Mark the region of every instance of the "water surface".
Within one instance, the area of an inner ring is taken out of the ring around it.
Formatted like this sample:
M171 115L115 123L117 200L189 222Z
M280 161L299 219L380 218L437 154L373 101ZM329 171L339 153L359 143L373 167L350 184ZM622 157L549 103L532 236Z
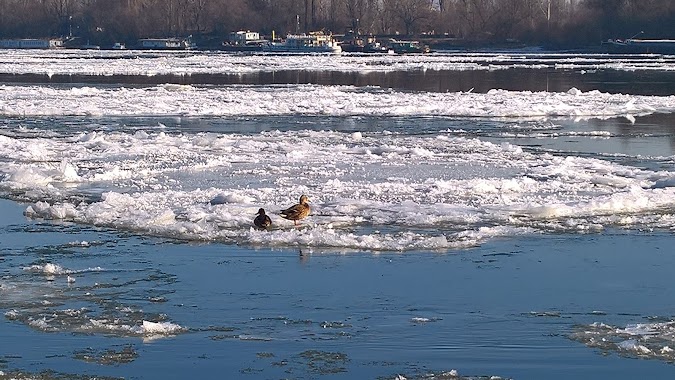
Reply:
M673 60L667 56L620 56L509 52L418 56L240 56L215 53L0 51L0 272L0 378L185 378L189 377L276 378L468 379L497 377L516 379L672 378L675 344L670 291L675 210ZM297 201L300 194L309 194L313 212L298 228L275 212ZM260 206L273 216L275 228L264 232L250 224Z

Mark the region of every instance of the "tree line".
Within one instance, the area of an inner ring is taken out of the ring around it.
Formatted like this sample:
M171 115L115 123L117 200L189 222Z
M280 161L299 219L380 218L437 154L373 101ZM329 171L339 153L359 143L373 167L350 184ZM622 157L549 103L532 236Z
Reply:
M336 33L354 32L377 35L432 36L454 38L476 43L497 43L507 41L565 47L594 45L609 38L627 38L640 33L643 37L675 38L675 1L671 0L0 0L0 38L77 37L103 46L117 42L135 43L139 38L192 36L197 41L222 41L231 31L252 30L268 36L274 31L278 37L290 33L324 30Z

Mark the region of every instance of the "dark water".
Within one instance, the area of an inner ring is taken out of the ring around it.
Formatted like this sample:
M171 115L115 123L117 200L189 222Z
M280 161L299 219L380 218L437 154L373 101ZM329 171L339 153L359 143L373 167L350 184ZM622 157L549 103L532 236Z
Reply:
M95 75L0 74L0 82L15 83L58 84L94 84L135 86L171 83L187 85L265 85L300 84L374 86L409 91L442 92L452 92L469 91L484 93L492 89L500 89L516 91L537 91L564 92L574 87L582 91L597 90L601 92L664 96L675 94L675 71L643 71L633 72L622 70L599 70L589 71L546 68L542 69L528 69L449 71L426 70L424 71L370 72L316 71L281 70L238 74L225 74L157 75L152 76L118 75L103 76Z

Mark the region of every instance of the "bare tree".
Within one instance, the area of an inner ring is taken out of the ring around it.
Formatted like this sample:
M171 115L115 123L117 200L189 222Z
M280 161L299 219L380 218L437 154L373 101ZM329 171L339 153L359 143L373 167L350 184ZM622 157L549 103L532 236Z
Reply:
M341 15L344 15L344 19L339 16L339 27L348 29L360 34L371 34L383 31L379 17L391 17L383 14L383 4L387 4L387 1L375 0L331 0L338 8Z
M675 1L671 0L0 0L0 37L39 37L75 35L102 42L123 40L131 42L138 38L186 35L194 33L198 35L217 34L222 36L234 30L244 29L255 30L268 34L275 30L278 35L289 32L324 29L339 32L351 29L364 33L389 34L400 31L408 34L431 29L448 33L461 38L489 41L495 41L509 38L525 40L532 43L544 42L577 45L586 43L597 44L600 39L629 37L643 31L646 38L675 38Z
M350 23L351 30L358 34L359 32L359 23L363 18L363 0L345 0L346 15Z
M419 27L420 22L429 18L431 10L431 3L427 0L390 0L385 3L389 14L390 14L401 22L405 30L405 34L409 35Z
M484 37L486 34L493 35L494 33L489 27L492 20L498 12L495 5L496 0L459 0L457 7L457 12L464 22L464 29L462 34L470 38L475 39Z
M51 18L52 32L53 33L61 35L72 35L72 30L71 30L73 18L76 14L81 1L75 0L43 0L44 11L47 17Z

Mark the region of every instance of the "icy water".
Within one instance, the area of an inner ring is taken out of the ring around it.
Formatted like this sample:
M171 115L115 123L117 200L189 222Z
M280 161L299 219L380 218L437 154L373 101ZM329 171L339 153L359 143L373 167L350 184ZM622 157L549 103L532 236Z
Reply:
M424 56L298 56L141 52L26 51L0 50L0 295L0 378L59 378L466 379L671 378L675 372L675 322L671 299L675 213L675 58L666 56L623 56L535 53L441 53ZM308 194L313 212L296 227L277 213L296 202L301 194ZM272 216L273 228L255 229L251 222L261 206Z

